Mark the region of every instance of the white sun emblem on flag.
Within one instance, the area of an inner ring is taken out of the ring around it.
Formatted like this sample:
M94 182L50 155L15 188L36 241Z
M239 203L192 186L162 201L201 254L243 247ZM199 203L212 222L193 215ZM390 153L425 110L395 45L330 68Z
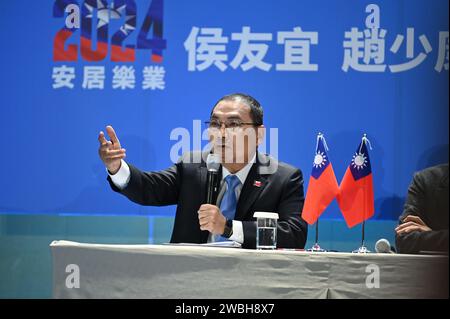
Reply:
M97 29L101 28L103 26L108 24L109 22L109 16L110 10L103 4L101 0L97 0L97 19L98 17ZM86 17L87 18L93 18L94 7L89 5L85 3L86 8L88 9L89 13Z
M326 162L327 161L326 156L324 152L318 151L315 156L314 161L313 167L314 166L316 168L322 168L322 166L325 166Z
M358 170L362 169L367 166L367 159L364 155L363 153L355 153L355 155L353 157L351 165L356 169Z
M97 0L97 16L98 18L97 29L103 26L108 24L110 19L119 19L125 15L126 20L124 25L120 27L120 31L126 35L132 32L136 28L129 22L135 18L135 15L126 16L125 8L126 10L126 4L114 10L114 2L110 4L113 9L107 8L102 2L101 0ZM85 3L86 8L88 9L89 13L85 18L93 18L94 7L89 5Z

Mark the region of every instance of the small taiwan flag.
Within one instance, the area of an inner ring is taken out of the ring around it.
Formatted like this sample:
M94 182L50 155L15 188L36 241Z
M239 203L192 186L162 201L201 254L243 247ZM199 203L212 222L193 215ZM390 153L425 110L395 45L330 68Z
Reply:
M322 134L318 133L316 149L311 176L310 178L305 201L302 213L302 217L309 225L314 224L326 208L337 195L339 190L333 168L327 153L327 149L325 140Z
M364 136L355 153L340 185L340 190L337 199L338 203L348 227L352 227L368 219L374 215L374 198L372 174L371 165L367 148L367 143L370 143L364 134Z

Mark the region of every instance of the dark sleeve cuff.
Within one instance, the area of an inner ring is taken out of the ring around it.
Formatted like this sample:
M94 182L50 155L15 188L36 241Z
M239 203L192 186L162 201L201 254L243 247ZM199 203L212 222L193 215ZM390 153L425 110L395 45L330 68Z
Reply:
M251 249L256 249L256 222L254 221L242 221L244 237L244 241L242 245L242 248Z

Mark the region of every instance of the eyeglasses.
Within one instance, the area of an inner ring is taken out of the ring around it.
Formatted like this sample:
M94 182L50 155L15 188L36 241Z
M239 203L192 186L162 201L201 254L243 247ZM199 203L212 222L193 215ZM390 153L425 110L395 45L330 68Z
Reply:
M206 121L205 124L210 128L216 129L220 129L222 126L222 124L225 125L225 128L235 130L240 128L245 125L260 126L256 124L248 122L243 122L237 119L231 119L233 120L228 120L224 122L217 120Z

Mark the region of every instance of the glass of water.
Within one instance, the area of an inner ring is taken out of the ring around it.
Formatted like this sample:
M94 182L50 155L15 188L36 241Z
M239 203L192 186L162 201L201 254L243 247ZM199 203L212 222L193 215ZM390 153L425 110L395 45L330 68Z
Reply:
M257 220L256 249L276 249L277 241L277 221L279 217L277 213L265 212L255 212L254 216Z

